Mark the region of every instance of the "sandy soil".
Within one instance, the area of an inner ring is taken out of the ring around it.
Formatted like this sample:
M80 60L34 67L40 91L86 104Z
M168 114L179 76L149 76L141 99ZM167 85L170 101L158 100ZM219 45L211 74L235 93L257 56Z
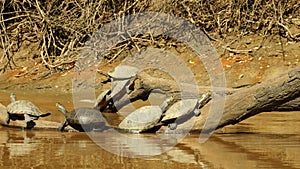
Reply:
M9 104L9 93L13 91L16 93L19 99L27 99L31 100L39 106L42 111L49 111L53 113L50 116L43 119L56 122L61 122L64 118L62 114L58 112L55 106L55 102L61 102L66 105L66 109L70 110L74 107L72 97L72 80L74 77L74 68L67 71L56 71L47 69L42 63L40 59L35 57L38 52L35 50L35 44L24 47L17 53L14 61L15 65L12 69L0 74L0 102L4 105ZM250 54L240 54L224 51L220 42L211 42L218 52L225 71L227 87L239 88L242 87L248 87L274 77L283 72L299 66L300 52L300 42L284 42L284 57L279 43L277 39L272 39L261 48L261 49L254 53ZM188 49L175 49L169 48L169 50L184 61L191 69L194 73L197 84L203 86L210 85L209 78L203 65L196 55ZM104 84L100 82L107 80L106 76L95 72L96 76L96 94L111 87L111 83ZM126 57L126 52L118 57L113 63L106 65L101 63L98 69L105 72L113 70L120 62L122 58ZM244 44L245 48L251 48L258 45L261 40L259 36L253 35L245 38L249 40L245 42L240 42L240 44Z
M226 73L227 87L239 87L251 85L274 77L283 71L295 67L299 66L300 54L300 43L284 41L284 57L279 40L275 38L266 43L261 49L254 53L248 54L238 54L229 52L224 50L221 45L221 42L212 42L214 47L218 51ZM35 44L20 48L22 49L17 53L14 60L15 66L5 72L0 74L0 90L21 90L25 89L42 90L57 92L71 92L73 73L73 69L61 72L47 69L42 63L41 59L36 57L38 52L35 48ZM194 73L199 85L209 85L209 78L205 72L206 71L201 62L194 53L187 49L167 49L183 59L186 64L190 66ZM253 35L238 43L245 48L251 48L258 45L261 40L259 36ZM112 63L104 66L101 63L98 69L105 71L112 71L114 67L120 63L120 59L125 57L126 52L123 53ZM103 85L100 82L106 79L106 77L97 73L96 84L99 89L108 87Z

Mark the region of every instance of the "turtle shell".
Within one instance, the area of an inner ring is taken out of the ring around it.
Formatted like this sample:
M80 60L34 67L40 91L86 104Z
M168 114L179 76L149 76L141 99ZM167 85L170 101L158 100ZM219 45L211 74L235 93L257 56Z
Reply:
M97 110L93 108L78 108L69 113L67 119L69 123L76 124L88 124L92 123L103 122L105 120L101 113Z
M90 131L94 129L99 129L104 127L105 125L106 120L105 119L102 115L101 112L93 108L78 108L69 113L68 114L66 118L67 121L70 126L77 130L82 131Z
M121 93L126 86L130 83L130 80L114 80L112 86L111 98L112 97L114 97L118 94L122 95L125 94L126 90L125 92L125 89L123 94Z
M130 114L119 124L119 128L125 130L140 132L148 130L154 127L159 121L161 117L162 113L162 111L160 107L158 106L145 106L136 110Z
M195 110L196 107L198 103L198 99L183 99L185 100L181 100L173 104L165 113L161 121L162 123L167 122L183 116L187 115Z
M21 115L26 114L33 116L37 116L38 117L43 114L38 107L35 106L32 102L25 100L20 100L10 103L7 107L7 109L8 113L13 114L17 114Z
M128 79L135 76L137 73L139 69L135 67L126 65L121 65L117 67L116 67L114 71L115 72L110 72L107 74L113 78L113 79L117 79L121 80L124 79Z

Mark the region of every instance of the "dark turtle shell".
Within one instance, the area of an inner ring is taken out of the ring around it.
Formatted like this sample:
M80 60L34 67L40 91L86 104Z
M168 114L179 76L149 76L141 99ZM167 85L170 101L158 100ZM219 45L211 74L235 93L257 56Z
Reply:
M70 126L79 131L91 131L94 129L103 129L105 126L106 119L102 116L101 112L93 108L78 108L68 113L68 114L66 117L67 122Z

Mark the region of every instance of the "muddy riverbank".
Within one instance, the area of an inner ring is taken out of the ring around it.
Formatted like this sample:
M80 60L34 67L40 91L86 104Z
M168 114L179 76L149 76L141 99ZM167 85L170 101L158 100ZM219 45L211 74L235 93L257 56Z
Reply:
M43 112L52 112L51 116L39 119L36 128L32 130L22 130L25 121L11 123L18 127L0 126L0 141L1 145L0 166L6 168L19 168L42 167L46 166L52 168L123 168L168 168L275 168L299 168L300 164L298 159L300 150L299 139L300 112L275 112L263 113L236 124L218 130L203 144L199 142L199 135L195 134L188 135L181 141L175 141L176 145L170 150L164 150L165 143L153 142L145 146L154 150L161 150L162 154L144 158L134 158L122 157L122 154L115 154L109 150L109 146L102 147L98 144L109 144L114 148L118 147L125 150L131 150L137 153L144 153L145 147L135 148L130 143L126 144L110 138L109 133L100 133L96 140L89 137L86 133L72 132L58 132L57 128L65 117L55 108L55 102L62 102L69 111L74 108L72 96L72 80L74 75L72 71L54 73L44 78L34 79L49 71L40 65L36 65L37 70L36 74L27 73L26 75L21 74L32 68L19 67L0 75L0 103L6 106L10 103L9 94L14 91L18 99L32 100ZM226 74L228 87L247 87L271 78L288 69L299 66L297 59L299 55L295 54L290 61L284 60L279 56L262 57L258 56L241 56L235 55L227 58L223 55L222 61ZM101 84L105 77L97 73L96 84L96 94L110 87L110 84ZM208 78L197 73L199 85L208 85ZM127 135L128 138L145 137L154 137L158 135L153 134ZM105 67L99 67L103 70L112 71L117 62ZM196 62L194 69L205 72L201 64ZM107 114L117 124L120 120L116 115ZM1 120L5 119L5 111L2 107ZM174 138L170 135L168 140L174 142ZM142 106L144 102L139 102L137 106ZM185 60L189 63L189 58Z
M48 70L37 58L33 59L31 55L34 51L24 49L22 56L20 52L16 57L15 62L16 66L12 69L0 74L0 94L1 92L0 102L4 105L9 105L9 92L15 92L18 99L30 100L40 107L43 112L49 111L53 114L40 120L60 122L64 119L63 115L59 112L55 106L55 102L60 102L65 105L68 110L74 109L72 91L72 82L75 77L74 69L67 71ZM281 45L274 41L270 41L265 47L252 54L223 53L221 48L215 42L213 45L219 53L221 62L225 72L227 88L238 88L249 87L277 76L283 72L299 66L300 50L300 43L285 43L284 49L286 50L284 58L281 54ZM170 49L170 52L174 53L179 58L193 71L196 82L199 86L210 86L210 80L204 66L194 53L182 47L181 51ZM95 96L104 90L111 88L111 83L101 83L108 78L96 71L91 73L95 75ZM103 72L111 71L122 61L118 59L109 64L104 63L100 63L97 69ZM259 41L259 36L253 35L248 37L249 41L254 39ZM138 102L137 108L145 104L142 102ZM251 45L255 45L255 41L251 41ZM124 53L120 58L125 57Z

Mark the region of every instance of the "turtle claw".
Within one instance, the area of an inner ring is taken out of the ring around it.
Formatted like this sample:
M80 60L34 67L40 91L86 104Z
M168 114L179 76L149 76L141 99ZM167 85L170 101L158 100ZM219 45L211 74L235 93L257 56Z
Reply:
M168 123L168 128L171 130L175 130L177 127L177 123L170 123L169 125Z

